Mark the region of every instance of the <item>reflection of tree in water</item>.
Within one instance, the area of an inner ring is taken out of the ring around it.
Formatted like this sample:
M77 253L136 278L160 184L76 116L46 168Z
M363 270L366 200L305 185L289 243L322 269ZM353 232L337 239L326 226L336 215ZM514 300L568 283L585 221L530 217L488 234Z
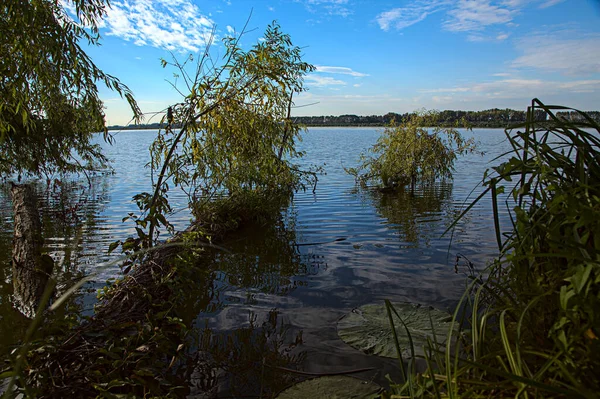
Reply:
M266 224L248 225L241 230L231 234L225 242L219 244L219 248L202 247L183 251L177 255L181 265L178 269L179 276L177 289L186 296L177 312L186 323L196 319L198 315L217 312L226 306L243 301L250 305L254 303L254 294L258 292L280 295L285 295L306 283L299 277L316 274L326 266L322 256L312 253L301 253L296 242L294 224L280 218L274 222ZM247 289L245 298L234 297L231 292L239 289Z
M262 323L251 313L248 327L218 332L204 326L203 315L216 312L227 306L236 306L236 300L225 294L240 289L247 289L249 301L245 305L252 304L252 293L257 292L280 295L284 295L304 284L298 277L316 273L324 266L320 257L313 255L303 255L298 249L293 221L284 221L280 218L275 222L258 225L249 225L232 235L224 242L219 244L224 250L205 248L184 251L177 256L183 265L178 266L179 277L176 289L186 295L176 313L189 325L195 320L195 326L189 336L195 336L194 342L189 343L191 353L188 357L187 370L193 394L197 394L201 397L259 397L270 397L299 379L297 375L281 369L298 369L305 356L298 348L302 341L301 332L290 331L281 321L276 310L270 311Z
M214 269L218 271L218 280L227 285L273 294L286 294L305 283L293 277L317 274L324 266L320 257L313 255L301 254L296 243L296 236L295 229L279 219L277 222L261 226L248 226L231 237L222 245L231 252L218 251L214 253Z
M307 355L299 349L302 343L302 331L293 334L279 318L277 310L271 310L262 323L258 325L256 316L251 313L249 326L225 332L215 332L208 328L196 330L196 341L192 346L198 350L189 356L188 365L189 378L193 394L202 397L270 397L298 380L298 375L288 371L297 370Z
M399 232L401 240L411 244L417 247L422 243L429 245L431 238L441 235L447 226L445 221L452 206L451 200L452 196L452 182L437 182L432 184L418 186L412 191L408 189L388 192L369 190L368 194L371 198L378 213L389 221L390 227Z
M59 289L68 287L75 281L83 277L84 272L81 268L84 244L97 241L93 239L97 232L98 215L107 201L108 193L108 180L104 174L90 176L90 182L78 179L68 179L46 183L39 182L34 185L39 201L44 241L44 250L54 258L55 264L53 275L57 280ZM4 353L23 336L30 321L14 309L10 300L13 292L11 255L13 230L10 188L9 184L1 184L0 189L0 354ZM66 315L78 314L82 309L75 296L67 302L66 306L53 314L54 320L64 320ZM46 322L46 327L53 328Z

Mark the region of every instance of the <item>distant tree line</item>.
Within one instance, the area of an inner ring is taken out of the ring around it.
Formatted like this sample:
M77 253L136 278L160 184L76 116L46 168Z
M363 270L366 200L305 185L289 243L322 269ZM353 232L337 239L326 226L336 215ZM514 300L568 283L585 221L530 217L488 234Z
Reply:
M478 111L443 110L439 112L437 120L439 127L461 126L464 120L472 127L503 128L515 124L524 123L526 119L526 112L509 109L493 109ZM384 115L375 115L361 116L350 114L346 114L338 116L305 116L293 117L293 122L308 126L387 126L393 121L400 123L406 122L413 113L406 113L402 114L390 112ZM108 126L110 130L120 129L124 130L135 129L157 129L161 128L160 122L151 124L120 126ZM582 115L572 111L556 112L558 117L571 121L578 121ZM545 121L548 115L542 110L536 110L533 118L537 121ZM600 123L600 111L588 111L587 114Z
M448 110L440 111L437 118L440 127L451 127L466 121L473 127L494 127L503 128L513 124L524 123L526 119L526 112L509 109L495 109L479 111L460 111ZM400 114L391 112L384 115L371 115L367 116L349 115L349 114L337 116L302 116L293 118L295 122L309 126L387 126L392 121L399 123L405 123L413 113L408 113ZM574 112L558 112L556 116L575 121L582 116ZM535 110L534 120L538 121L545 121L547 117L546 113L542 110ZM595 120L600 121L600 111L587 112Z

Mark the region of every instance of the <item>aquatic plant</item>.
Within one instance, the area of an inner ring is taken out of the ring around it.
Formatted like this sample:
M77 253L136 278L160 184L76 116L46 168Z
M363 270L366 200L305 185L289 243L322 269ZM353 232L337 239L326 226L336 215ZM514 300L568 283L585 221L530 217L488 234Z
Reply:
M373 155L361 154L360 163L356 168L346 168L347 172L355 177L357 181L364 185L374 183L388 189L402 188L408 186L412 188L418 183L430 183L438 179L451 179L454 162L458 156L475 150L475 143L473 138L465 139L456 128L438 127L439 112L433 111L422 111L410 115L403 121L393 121L387 126L378 140L368 151Z
M393 383L390 394L414 397L570 397L595 398L600 390L600 330L600 238L597 233L600 229L600 126L584 112L561 106L547 106L535 98L527 111L528 118L525 123L505 130L512 149L509 159L485 174L483 183L487 189L464 210L463 214L490 193L500 255L486 270L487 279L475 276L454 312L453 323L462 328L455 334L458 344L452 351L448 345L445 351L440 351L430 344L425 348L426 373L404 372L405 383ZM506 192L506 207L512 208L510 230L503 232L499 222L498 205ZM576 112L581 116L574 121L558 117L556 111ZM541 110L547 114L546 120L540 121L533 117Z

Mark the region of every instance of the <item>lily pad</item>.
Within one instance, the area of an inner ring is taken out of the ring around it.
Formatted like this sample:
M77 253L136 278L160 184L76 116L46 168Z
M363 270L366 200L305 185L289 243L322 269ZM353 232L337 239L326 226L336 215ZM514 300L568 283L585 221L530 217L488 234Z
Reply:
M342 340L351 346L368 354L373 354L385 357L397 358L397 354L394 339L385 304L368 304L355 309L338 321L338 334ZM392 304L406 325L413 341L415 355L423 355L423 348L427 346L427 337L434 343L434 339L440 345L445 345L448 331L450 327L452 318L449 313L427 306L411 303L402 302ZM403 359L411 356L410 343L405 327L392 310L393 318Z
M335 399L375 399L382 390L380 386L374 383L347 376L325 376L304 381L293 386L285 390L278 395L275 399L297 399L312 398Z

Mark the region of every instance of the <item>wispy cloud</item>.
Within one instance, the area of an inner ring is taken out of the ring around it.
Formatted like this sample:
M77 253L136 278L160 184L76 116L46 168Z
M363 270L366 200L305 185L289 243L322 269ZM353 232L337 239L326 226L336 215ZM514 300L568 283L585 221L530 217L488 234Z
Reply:
M517 9L511 9L505 6L494 5L488 0L461 0L446 14L451 18L443 24L444 28L450 31L472 31L481 30L488 26L492 25L505 24L511 22L515 14L518 12Z
M534 3L541 3L540 7L550 7L564 0L417 0L404 7L398 7L380 13L375 19L382 30L388 31L393 28L399 30L407 28L424 20L430 15L442 11L446 14L442 26L445 30L456 32L480 32L491 26L505 26L510 27L515 25L512 21L521 11L524 7ZM471 34L469 38L473 41L486 40L484 36ZM507 38L506 33L496 35L496 40L503 40Z
M590 35L582 37L567 38L562 34L553 36L541 35L523 39L517 43L517 47L523 54L513 61L513 67L520 67L531 68L562 73L566 75L586 75L600 73L600 35Z
M147 45L172 51L187 52L196 52L205 46L211 35L214 23L208 16L204 15L196 5L190 0L125 0L112 2L102 26L106 31L106 35L118 36L139 46Z
M506 33L500 33L493 35L486 35L481 33L475 32L477 33L471 33L466 36L467 40L471 42L491 42L495 41L500 42L506 40L510 35Z
M308 87L322 87L333 86L346 85L346 82L341 80L330 77L323 76L312 74L305 77Z
M381 29L387 31L393 28L400 30L408 27L422 21L429 15L447 8L451 3L451 1L445 0L418 0L405 7L399 7L380 13L376 19Z
M472 85L456 88L422 89L421 93L448 94L445 96L437 96L439 100L441 98L467 99L474 100L478 98L495 98L499 99L514 98L528 98L534 95L538 97L555 94L563 92L580 93L588 93L600 91L600 80L581 80L563 81L536 79L514 78L509 78L471 84Z
M324 73L341 74L350 75L356 77L361 77L370 76L367 74L354 71L350 68L346 67L330 66L321 66L317 65L316 68L316 72Z
M471 90L469 87L456 87L452 88L445 88L429 89L425 89L419 90L419 92L424 93L437 93L458 92L467 92Z
M352 9L348 6L349 0L305 0L301 2L303 2L306 6L309 11L316 13L322 13L328 15L332 15L336 16L347 17L353 13Z
M547 8L555 5L559 3L565 1L563 0L546 0L548 1L544 1L540 6L540 8Z

